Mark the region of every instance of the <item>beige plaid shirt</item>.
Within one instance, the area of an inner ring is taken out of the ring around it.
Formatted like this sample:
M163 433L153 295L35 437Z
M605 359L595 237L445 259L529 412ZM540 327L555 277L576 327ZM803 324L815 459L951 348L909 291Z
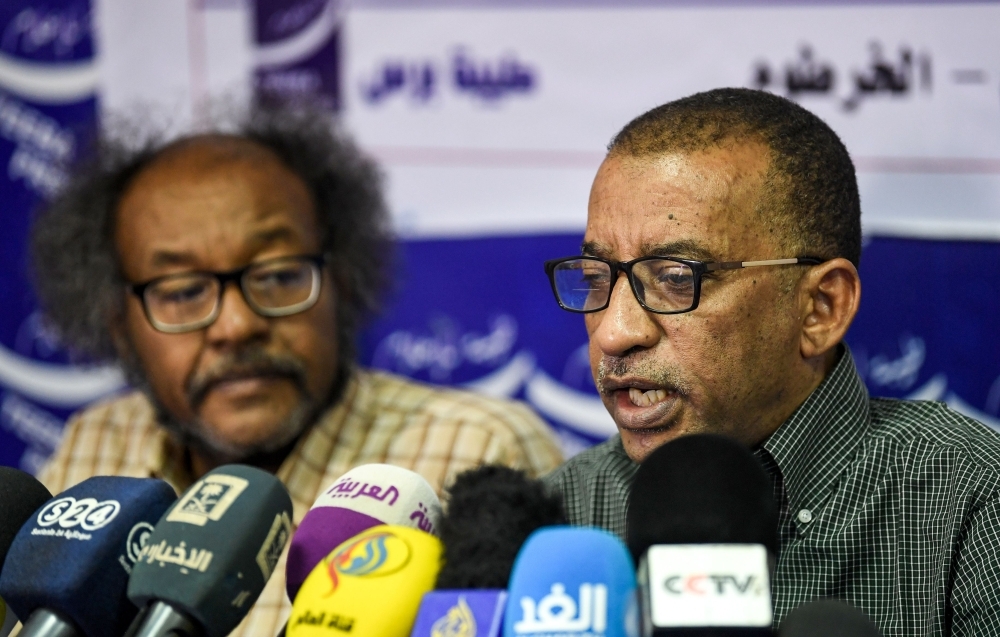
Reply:
M356 371L340 402L322 415L315 426L300 441L276 474L289 490L294 508L294 521L297 526L321 491L350 469L366 463L389 463L413 470L425 477L438 492L456 473L483 463L502 463L538 476L551 470L561 462L561 455L548 427L524 405L454 390L431 387L384 373ZM55 494L94 475L108 475L163 478L180 493L195 481L184 467L184 453L162 427L157 426L152 405L141 393L135 392L86 409L69 421L59 449L38 477ZM287 619L291 607L285 592L285 553L253 609L231 637L275 637Z

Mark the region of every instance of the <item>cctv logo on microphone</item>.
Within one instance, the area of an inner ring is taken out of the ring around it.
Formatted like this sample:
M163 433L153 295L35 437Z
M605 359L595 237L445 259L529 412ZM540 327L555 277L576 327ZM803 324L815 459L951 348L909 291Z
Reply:
M772 622L768 563L766 550L762 545L657 545L650 548L645 562L640 566L640 579L645 581L649 588L649 615L653 626L663 628L689 626L769 626Z
M38 528L32 529L31 535L61 537L68 539L88 540L92 538L91 532L101 529L113 521L122 508L117 500L99 501L93 498L82 498L78 500L71 496L54 499L40 511L36 520Z
M519 635L543 635L547 636L578 635L601 635L607 630L607 587L603 584L584 583L579 586L576 599L566 592L564 583L556 583L551 586L549 594L536 601L527 595L519 599L523 617L513 625L513 631Z
M187 523L203 527L208 521L219 521L234 502L247 487L249 483L246 479L226 474L217 473L207 475L188 490L167 515L166 521Z

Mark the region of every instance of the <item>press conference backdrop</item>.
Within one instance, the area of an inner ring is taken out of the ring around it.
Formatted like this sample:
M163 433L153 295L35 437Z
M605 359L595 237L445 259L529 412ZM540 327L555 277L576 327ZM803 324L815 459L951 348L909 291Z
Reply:
M26 233L34 210L57 190L94 127L117 112L142 113L176 131L204 120L220 96L235 105L257 96L311 95L342 114L346 127L383 166L402 251L396 291L385 314L362 335L361 362L419 379L525 400L550 422L570 454L604 438L616 430L596 394L589 371L582 318L557 310L542 271L542 260L577 253L584 226L589 185L610 137L630 118L662 102L717 86L752 86L790 97L822 117L844 138L857 166L864 212L863 307L847 339L872 394L938 400L1000 429L1000 182L1000 4L911 2L684 2L360 1L349 6L330 0L189 0L137 4L128 0L6 0L0 11L0 210L0 463L36 470L55 447L68 413L124 387L115 367L72 359L36 307L26 272Z

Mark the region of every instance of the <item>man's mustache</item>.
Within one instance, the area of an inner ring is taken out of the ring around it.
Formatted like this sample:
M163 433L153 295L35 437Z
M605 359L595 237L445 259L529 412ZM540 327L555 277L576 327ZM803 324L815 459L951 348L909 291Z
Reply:
M623 356L617 356L603 355L599 363L596 384L599 392L604 394L603 381L605 377L620 378L634 377L643 379L682 395L689 393L689 383L684 380L681 374L667 367L654 356L649 353L643 354L634 353Z
M292 381L303 394L307 394L306 373L304 364L295 357L271 353L259 347L241 349L225 355L208 369L194 372L186 384L186 391L189 403L193 409L197 409L214 386L225 381L258 376L284 377Z

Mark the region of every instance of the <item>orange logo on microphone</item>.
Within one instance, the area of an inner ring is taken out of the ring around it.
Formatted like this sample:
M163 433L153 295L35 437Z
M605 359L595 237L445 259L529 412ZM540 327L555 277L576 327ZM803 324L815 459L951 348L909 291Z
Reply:
M326 559L326 569L331 581L331 590L326 596L332 595L336 591L342 577L353 577L364 578L385 576L397 572L406 566L412 556L409 544L402 538L390 531L380 530L371 530L363 533L339 547L333 554Z

